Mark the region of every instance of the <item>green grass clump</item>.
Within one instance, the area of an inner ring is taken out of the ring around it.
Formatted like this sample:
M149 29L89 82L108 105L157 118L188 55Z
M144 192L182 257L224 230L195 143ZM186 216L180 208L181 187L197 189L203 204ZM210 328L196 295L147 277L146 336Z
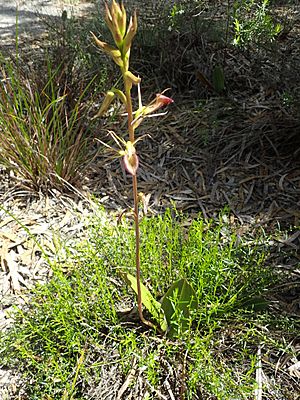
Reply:
M245 243L238 239L221 217L218 222L206 222L200 217L190 223L184 218L169 211L163 216L143 219L141 223L141 246L143 282L159 300L172 282L181 277L188 278L198 296L199 306L189 330L172 342L153 330L148 330L138 322L138 312L127 313L127 308L134 304L134 295L121 279L119 272L134 272L134 238L130 222L122 221L117 227L110 222L94 219L89 241L81 245L75 259L67 265L53 265L53 276L50 282L34 290L25 309L16 311L14 325L1 339L1 358L4 365L17 368L21 371L28 399L93 399L98 394L110 393L111 398L117 398L117 393L128 374L134 374L131 383L125 390L125 397L130 393L142 393L149 399L157 399L157 393L167 396L170 389L176 398L229 400L251 398L254 392L257 345L278 346L280 341L271 336L272 315L267 311L257 311L257 301L276 278L272 270L265 266L266 246L261 238ZM289 329L294 330L291 323Z
M48 59L46 65L41 66L39 71L31 70L23 65L22 60L17 57L14 61L0 54L0 74L1 78L0 87L0 164L15 172L16 176L22 177L22 184L37 191L47 191L54 188L59 189L67 183L78 187L82 182L82 174L95 155L92 147L93 139L92 124L87 125L88 116L92 103L92 96L88 93L94 79L83 85L69 82L69 74L67 66L62 63L55 65Z

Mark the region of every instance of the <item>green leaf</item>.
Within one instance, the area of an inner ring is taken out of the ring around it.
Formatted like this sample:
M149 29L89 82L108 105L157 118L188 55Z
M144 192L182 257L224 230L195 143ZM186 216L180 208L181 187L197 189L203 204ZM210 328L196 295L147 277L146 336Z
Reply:
M168 334L169 337L173 337L187 330L189 326L189 322L191 314L191 312L197 309L198 305L196 294L194 290L191 286L186 279L183 278L173 283L164 296L161 303L168 325L169 329Z
M150 312L153 317L158 323L162 331L167 331L168 327L164 312L161 303L154 299L150 291L141 283L141 288L142 302L146 309ZM128 273L120 273L129 286L133 289L136 294L138 293L137 288L137 281L135 277Z
M213 80L213 86L215 90L219 93L223 92L225 87L225 83L224 74L223 68L220 66L216 66L213 71L212 82Z

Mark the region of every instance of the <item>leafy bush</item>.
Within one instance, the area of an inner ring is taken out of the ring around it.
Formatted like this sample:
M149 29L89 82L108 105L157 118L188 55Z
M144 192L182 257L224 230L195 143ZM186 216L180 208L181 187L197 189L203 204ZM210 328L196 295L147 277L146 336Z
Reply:
M272 42L280 32L282 28L279 23L275 23L268 12L269 0L264 0L260 2L252 0L244 0L240 1L235 1L233 8L234 30L234 38L233 43L238 46L245 46L253 44L257 45Z

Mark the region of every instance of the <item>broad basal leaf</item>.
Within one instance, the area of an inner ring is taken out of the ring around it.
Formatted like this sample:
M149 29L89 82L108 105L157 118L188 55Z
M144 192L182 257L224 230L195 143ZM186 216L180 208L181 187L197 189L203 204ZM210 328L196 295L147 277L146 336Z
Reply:
M185 331L188 329L190 320L191 312L197 309L198 304L195 291L187 281L186 279L180 279L172 284L163 298L161 304L165 314L169 329L168 335L172 337Z
M215 90L219 93L221 93L224 91L225 87L225 82L224 71L222 67L220 66L216 66L213 71L213 77L212 75L213 81L213 86Z
M150 291L141 283L142 302L146 309L148 310L159 325L162 331L166 331L168 327L167 323L161 303L154 299ZM128 273L122 273L122 276L129 286L134 290L136 294L138 293L137 288L137 281L135 277Z

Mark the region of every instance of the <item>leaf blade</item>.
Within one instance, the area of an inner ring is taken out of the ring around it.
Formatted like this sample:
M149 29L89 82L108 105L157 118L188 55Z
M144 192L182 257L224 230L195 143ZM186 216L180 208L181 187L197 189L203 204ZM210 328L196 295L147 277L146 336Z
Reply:
M189 322L191 314L191 311L196 310L198 306L198 302L197 300L196 293L192 287L185 278L179 280L174 282L168 290L164 296L161 302L169 328L168 336L174 337L175 335L185 331L188 329Z
M168 327L167 321L165 317L164 311L163 311L161 303L156 300L146 286L141 283L142 302L146 309L150 312L154 319L158 322L160 327L163 332L167 331ZM128 273L121 273L122 277L133 290L136 294L138 293L137 286L137 282L136 277Z

